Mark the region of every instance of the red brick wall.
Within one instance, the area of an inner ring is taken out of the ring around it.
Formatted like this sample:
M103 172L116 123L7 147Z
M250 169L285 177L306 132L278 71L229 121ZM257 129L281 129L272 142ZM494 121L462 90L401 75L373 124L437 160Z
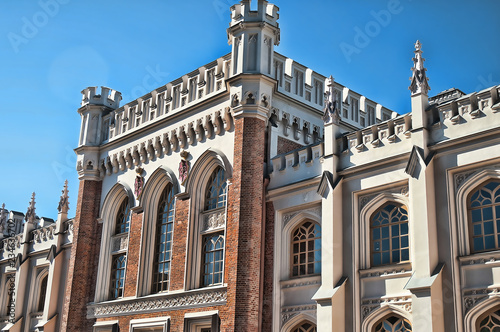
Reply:
M281 154L289 152L293 150L298 149L303 147L304 146L294 141L289 140L280 136L279 135L278 140L277 154Z
M225 264L228 287L228 305L234 308L235 312L234 331L259 331L259 310L261 306L260 290L261 272L261 258L263 202L263 170L266 127L264 121L254 118L241 118L235 120L234 158L232 183L229 193L229 198L226 249L226 260Z
M129 232L129 239L127 257L127 262L125 282L124 289L124 297L135 296L137 289L138 269L139 261L141 237L142 229L143 213L142 211L138 213L132 212L130 223Z
M274 207L272 202L268 202L266 205L266 214L265 245L264 268L263 310L262 323L262 331L272 331L273 295L274 249L274 227L275 223L274 216Z
M170 283L170 290L182 290L184 287L184 278L185 272L186 252L187 230L189 212L190 200L176 200L175 216L173 232L172 255Z
M61 331L91 331L93 322L86 319L86 307L87 303L93 300L96 280L97 268L96 264L99 253L101 228L97 221L99 209L102 181L81 180L79 187L78 200L74 222L74 226L73 243L71 249L71 254L68 266L68 274L65 289L65 297L61 320Z

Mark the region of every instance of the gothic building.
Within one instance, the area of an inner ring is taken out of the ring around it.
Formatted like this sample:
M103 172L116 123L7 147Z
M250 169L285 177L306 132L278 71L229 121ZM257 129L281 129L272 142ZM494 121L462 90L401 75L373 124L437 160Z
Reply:
M338 331L497 331L500 322L500 85L469 94L453 88L429 98L430 90L420 42L415 43L409 98L411 113L400 114L274 51L280 40L277 6L259 0L257 10L250 10L250 0L231 6L231 21L227 33L231 52L122 106L120 92L107 88L88 87L82 91L80 136L76 154L80 183L75 218L67 219L67 186L62 193L57 221L35 219L34 198L25 217L1 211L0 227L18 227L2 243L0 267L2 273L0 299L3 331L264 331L289 332Z

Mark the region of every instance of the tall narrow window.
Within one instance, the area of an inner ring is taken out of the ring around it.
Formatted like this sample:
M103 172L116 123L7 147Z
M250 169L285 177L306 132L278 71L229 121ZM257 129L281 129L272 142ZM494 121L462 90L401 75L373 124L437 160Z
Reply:
M219 220L224 219L224 222L219 222L209 225L204 223L202 227L201 248L201 265L200 282L203 287L222 284L224 265L224 248L225 236L224 231L225 217L225 213L224 209L226 205L227 197L227 186L223 168L217 167L209 178L205 193L205 206L203 216L204 220L209 220L214 218Z
M311 323L307 322L303 322L298 325L291 330L293 332L316 332L317 330L315 325Z
M207 79L206 94L208 94L214 91L215 81L215 71L214 69L207 71Z
M369 105L367 106L368 124L369 125L375 124L376 120L375 115L375 108Z
M110 298L115 299L123 297L124 281L125 277L126 255L124 254L119 254L112 257L111 271L110 290Z
M189 102L193 101L196 99L197 93L197 77L195 77L190 80L189 95Z
M356 99L352 97L351 98L351 119L356 122L358 122L359 110L359 101Z
M169 183L163 191L159 201L157 213L155 244L155 251L153 267L152 290L155 293L168 291L169 287L169 280L171 268L172 239L173 233L174 207L175 199L173 191L173 186Z
M45 303L47 287L48 277L48 275L45 275L42 279L39 286L39 296L37 306L37 312L43 312Z
M323 97L324 93L323 88L323 83L320 83L322 82L316 80L315 83L315 103L321 105L319 106L323 105Z
M178 108L180 103L180 86L175 86L173 89L173 94L172 99L173 97L172 105L173 103L172 108L174 109Z
M298 96L303 96L304 82L304 80L303 73L297 70L294 71L295 85L295 94L300 95Z
M122 203L117 214L116 220L115 233L115 234L119 234L128 233L129 230L130 212L128 205L128 198L125 198Z
M165 98L163 93L158 95L158 102L157 106L158 112L158 116L161 116L163 114L165 105Z
M202 261L203 259L202 274L202 282L203 286L209 286L218 284L222 283L223 264L224 262L223 256L224 242L224 232L219 232L203 236L203 254Z
M321 228L319 224L309 221L305 221L296 228L292 233L292 239L291 243L292 247L292 253L291 276L296 277L306 276L320 274L321 272Z
M500 181L495 181L490 181L480 187L471 194L468 201L469 219L469 230L472 249L471 252L479 252L500 249Z
M386 318L377 324L376 323L374 331L377 332L403 332L412 331L412 327L410 322L406 319L396 316L391 316L387 318Z
M408 213L406 207L400 204L390 202L385 205L372 215L370 220L371 234L371 248L372 266L376 266L409 261L409 247L408 224Z

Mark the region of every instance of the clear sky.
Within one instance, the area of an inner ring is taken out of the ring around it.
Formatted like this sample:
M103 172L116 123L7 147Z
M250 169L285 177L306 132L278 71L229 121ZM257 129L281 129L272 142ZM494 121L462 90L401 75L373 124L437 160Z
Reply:
M74 149L77 145L81 117L76 113L81 99L81 90L88 86L104 85L122 92L128 102L230 52L225 31L229 22L229 7L236 1L226 0L191 0L187 1L155 0L132 1L104 0L2 0L0 4L0 204L4 202L7 209L25 213L33 190L37 195L37 215L56 218L58 202L65 178L69 180L70 202L70 217L75 213L78 188ZM432 95L454 86L468 93L500 83L500 0L465 1L425 0L355 0L351 1L325 0L275 0L280 9L281 44L275 50L326 76L333 75L338 82L400 113L410 112L409 79L415 40L419 39L422 43Z

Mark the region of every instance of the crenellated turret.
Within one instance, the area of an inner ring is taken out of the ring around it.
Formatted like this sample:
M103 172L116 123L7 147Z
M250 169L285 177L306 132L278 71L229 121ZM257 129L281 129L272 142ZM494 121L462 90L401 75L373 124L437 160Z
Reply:
M233 46L232 53L232 71L233 75L244 73L259 73L271 76L274 51L274 46L279 45L280 37L280 30L277 21L279 17L278 11L278 7L263 0L258 0L258 8L256 12L251 10L249 0L244 0L239 3L231 7L231 19L230 26L227 31L228 35L228 43Z
M98 87L88 87L82 91L82 98L81 107L89 104L92 105L106 106L115 109L119 108L119 104L122 99L121 93L115 90L105 87L101 87L100 93L98 93Z

